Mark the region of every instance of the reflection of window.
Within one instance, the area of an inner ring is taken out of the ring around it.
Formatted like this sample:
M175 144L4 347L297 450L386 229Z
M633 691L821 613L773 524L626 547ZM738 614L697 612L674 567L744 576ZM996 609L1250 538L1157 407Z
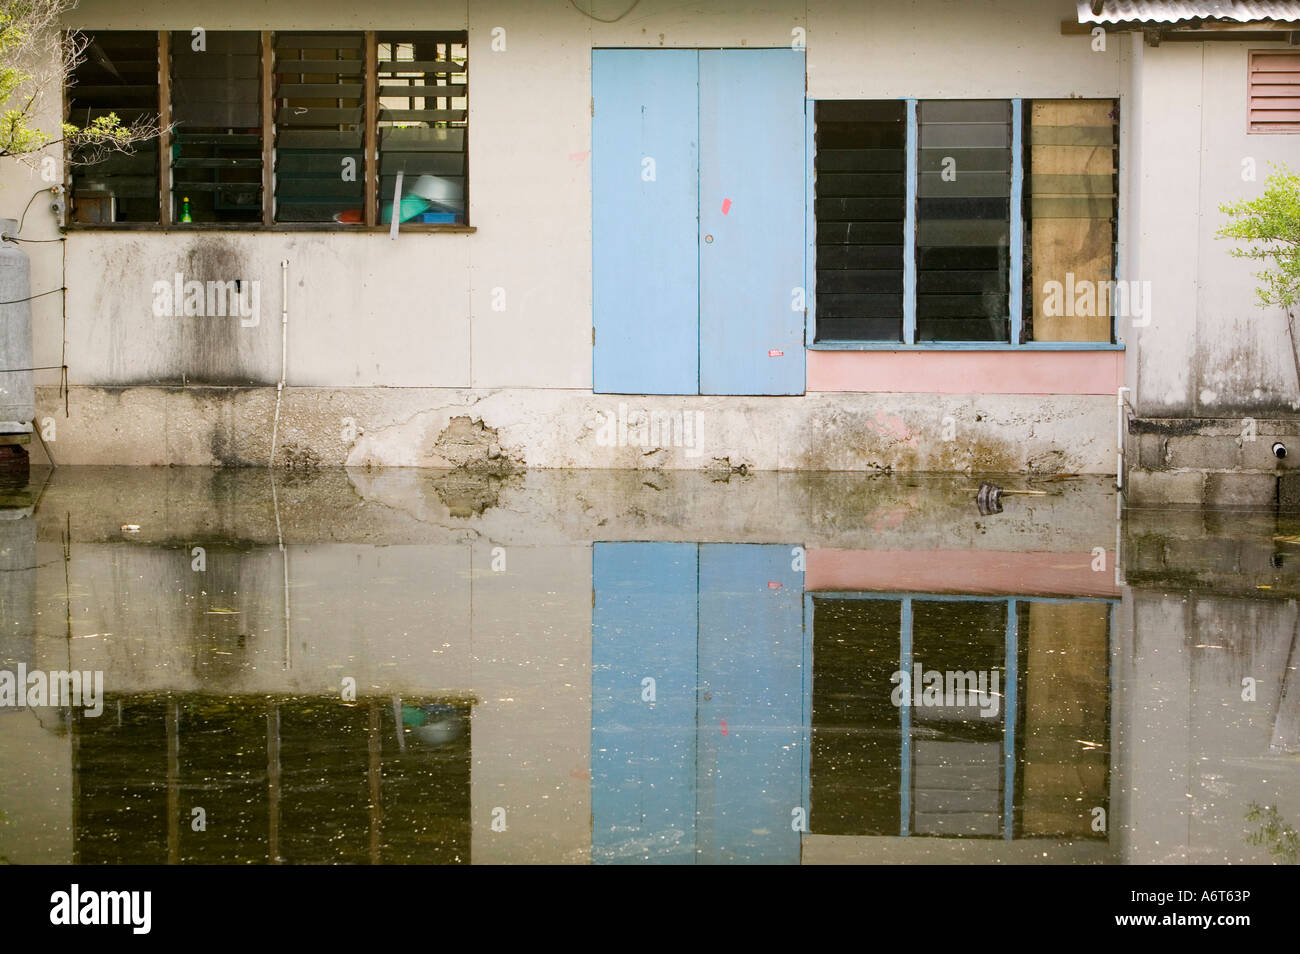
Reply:
M1138 315L1141 301L1130 301L1130 288L1115 281L1117 106L1113 100L818 101L815 108L816 232L815 341L825 343L1030 345L1066 341L1111 344L1113 315Z
M103 717L92 719L73 709L77 759L73 784L76 864L255 863L274 859L290 863L468 863L470 843L470 717L468 705L413 699L363 699L344 707L318 698L240 699L185 694L178 696L108 696ZM210 824L220 824L220 836L193 831L189 823L191 805L202 805Z
M1033 837L1105 838L1093 829L1093 808L1108 808L1109 603L1101 601L949 597L897 597L871 594L813 595L813 672L810 829L815 834L1029 838ZM895 704L896 673L907 672L923 688L936 685L925 674L939 674L944 693L904 708ZM985 694L961 692L966 685L976 690L983 676Z
M125 123L141 115L157 116L168 130L130 155L69 157L99 160L73 168L72 222L85 225L154 223L183 228L204 225L382 227L395 215L405 229L467 224L467 33L418 32L141 32L105 31L90 36L87 55L68 90L68 120L81 125L113 112Z

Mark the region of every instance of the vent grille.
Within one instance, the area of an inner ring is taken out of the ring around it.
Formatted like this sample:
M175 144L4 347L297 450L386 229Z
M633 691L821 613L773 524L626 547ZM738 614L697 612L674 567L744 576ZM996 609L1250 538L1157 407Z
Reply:
M1249 57L1249 70L1248 85L1249 133L1300 133L1300 53L1263 51L1251 51Z

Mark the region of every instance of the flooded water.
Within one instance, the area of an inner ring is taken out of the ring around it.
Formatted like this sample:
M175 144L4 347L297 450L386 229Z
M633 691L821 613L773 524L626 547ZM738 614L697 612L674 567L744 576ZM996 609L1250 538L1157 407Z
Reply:
M1264 512L1120 512L1109 480L1002 481L1040 494L1003 496L998 514L976 507L977 480L848 475L718 475L650 472L536 472L503 479L411 470L295 472L65 468L0 487L0 859L14 863L410 863L1295 863L1300 852L1300 690L1296 687L1300 521Z

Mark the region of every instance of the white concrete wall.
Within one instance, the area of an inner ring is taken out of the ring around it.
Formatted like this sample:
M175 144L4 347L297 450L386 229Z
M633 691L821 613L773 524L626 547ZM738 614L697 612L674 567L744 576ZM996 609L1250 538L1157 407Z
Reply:
M1260 266L1230 257L1231 242L1214 238L1228 219L1219 210L1220 204L1261 195L1270 161L1300 166L1300 135L1247 133L1247 53L1253 49L1286 48L1283 43L1168 43L1135 51L1131 72L1137 113L1129 140L1131 205L1128 229L1138 244L1120 264L1126 278L1152 281L1153 316L1149 327L1131 330L1127 345L1138 413L1153 416L1282 416L1300 406L1300 397L1282 310L1257 306L1253 274ZM1253 160L1256 181L1242 179L1248 160Z
M73 233L67 240L67 356L72 384L95 385L195 382L267 384L278 378L279 261L291 262L289 384L334 387L591 388L590 50L606 46L787 47L805 30L809 96L826 98L1119 96L1126 76L1126 42L1114 37L1105 52L1093 52L1089 36L1062 36L1059 23L1074 12L1068 0L970 3L940 0L885 5L843 0L731 0L683 5L672 0L645 0L616 24L598 24L566 1L400 2L376 6L292 2L266 7L234 4L217 8L190 0L123 4L109 0L83 0L72 21L85 29L348 29L405 27L470 30L470 234L388 235L228 233ZM198 327L196 319L156 318L150 310L152 282L168 279L219 242L241 275L262 282L262 322L257 328ZM36 303L36 363L59 365L64 339L60 301L53 295ZM10 168L0 178L0 214L17 214L40 180ZM35 289L57 287L62 272L59 245L32 245ZM33 238L56 238L53 216L38 201L23 232ZM609 19L626 8L624 0L594 0L593 12ZM506 50L492 51L492 30L505 28ZM505 289L506 310L491 310L493 288ZM39 383L57 382L51 371Z

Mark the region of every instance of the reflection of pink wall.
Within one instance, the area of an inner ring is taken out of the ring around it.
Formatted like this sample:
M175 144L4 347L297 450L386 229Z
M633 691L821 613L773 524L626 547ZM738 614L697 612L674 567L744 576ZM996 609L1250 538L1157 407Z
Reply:
M1124 351L824 351L807 351L807 390L955 394L1042 394L1065 395L1113 394L1122 383Z
M1090 596L1118 597L1120 593L1114 581L1114 551L1107 550L1104 570L1092 570L1092 552L941 551L807 550L805 591L857 591L985 594L989 595Z

